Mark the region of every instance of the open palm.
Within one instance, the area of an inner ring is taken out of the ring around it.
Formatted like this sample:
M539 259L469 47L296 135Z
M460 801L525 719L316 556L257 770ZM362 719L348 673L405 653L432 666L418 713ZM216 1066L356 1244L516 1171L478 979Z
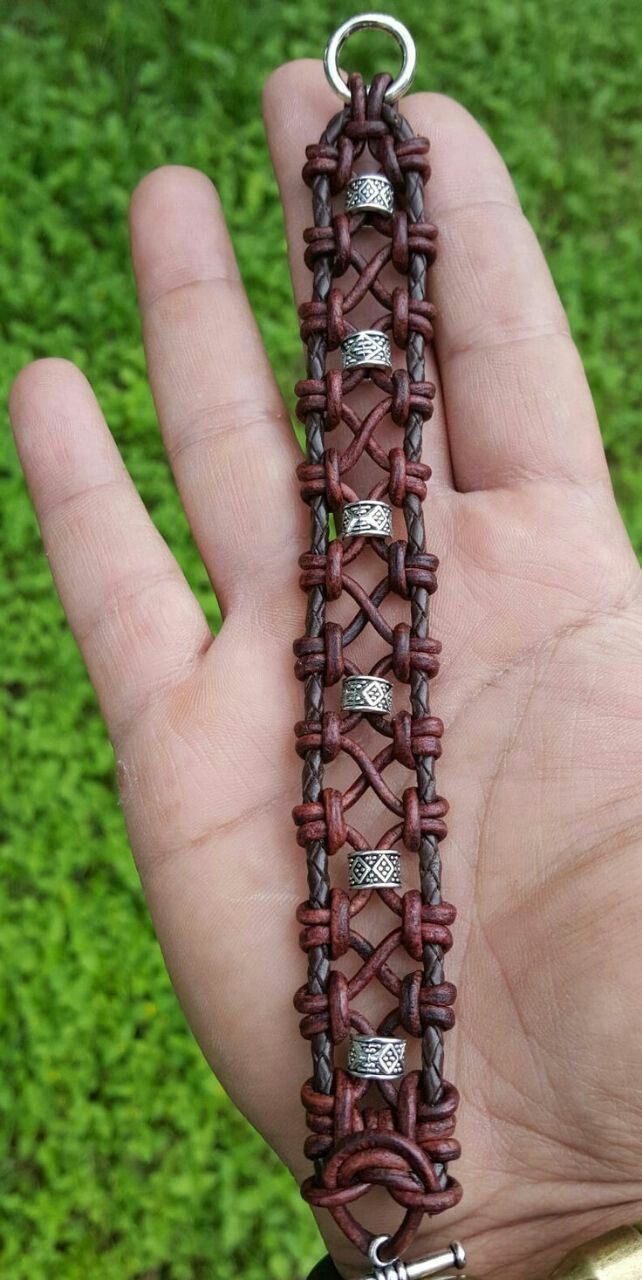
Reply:
M440 253L428 282L437 309L436 412L425 433L432 478L426 512L429 549L443 561L432 631L443 643L443 662L432 700L447 729L439 789L451 802L450 836L444 847L446 894L461 909L456 943L447 971L461 989L458 1028L448 1037L448 1074L462 1090L463 1204L447 1218L430 1223L418 1245L424 1251L458 1235L467 1244L473 1272L504 1280L542 1277L571 1243L642 1214L641 1094L642 900L641 685L642 615L638 569L615 506L589 391L554 287L504 166L489 140L461 107L436 95L418 95L404 104L412 125L434 143L428 214L440 227ZM16 438L58 587L97 690L114 743L129 832L167 964L187 1016L211 1064L230 1094L299 1177L306 1173L299 1088L309 1069L309 1049L299 1038L291 997L305 976L294 911L305 890L304 860L293 839L290 811L300 797L300 764L293 750L292 723L302 714L301 690L292 676L291 641L303 631L303 599L297 584L297 557L307 544L307 519L294 476L299 453L243 293L215 192L205 176L171 167L147 176L132 199L132 240L151 381L169 457L190 522L226 617L216 641L167 546L151 525L84 377L66 361L40 361L20 373L11 396ZM311 279L301 260L301 231L310 222L309 193L299 179L305 144L315 140L335 107L318 63L298 63L276 72L266 90L267 127L285 208L297 300L308 297ZM321 1223L338 1264L348 1271L360 1263L326 1218Z

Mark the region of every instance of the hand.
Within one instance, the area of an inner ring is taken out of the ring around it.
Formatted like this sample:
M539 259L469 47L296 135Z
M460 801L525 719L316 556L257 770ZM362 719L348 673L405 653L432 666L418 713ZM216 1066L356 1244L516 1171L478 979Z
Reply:
M443 665L432 700L447 729L438 787L451 803L450 835L444 849L446 895L461 911L447 976L460 984L459 1027L447 1037L447 1075L461 1087L464 1202L452 1215L427 1225L417 1253L460 1236L476 1273L504 1280L542 1277L572 1243L642 1215L641 1071L642 1067L642 874L641 701L642 623L639 572L615 505L589 390L548 270L500 158L478 125L453 101L421 93L404 104L414 129L432 138L434 174L428 189L428 212L440 228L439 259L429 275L430 298L438 308L435 416L426 429L426 456L434 470L427 505L428 546L443 562L431 629L443 642ZM131 201L132 246L152 388L175 481L226 619L215 641L170 551L147 517L85 378L65 361L41 360L19 374L10 402L17 442L57 585L95 685L114 745L129 834L167 964L188 1019L213 1068L238 1105L300 1178L308 1172L299 1089L309 1072L309 1047L300 1040L291 996L305 978L294 908L305 895L304 859L295 842L290 812L300 797L300 764L293 750L292 725L302 715L302 690L292 675L291 643L303 631L304 599L298 587L297 557L308 545L308 518L294 478L299 452L246 301L215 192L203 174L169 167L144 178ZM306 143L315 141L336 105L316 62L285 66L267 83L266 124L285 209L297 301L309 297L311 279L302 262L301 230L311 221L309 192L299 179ZM344 1270L364 1267L323 1213L327 1244Z

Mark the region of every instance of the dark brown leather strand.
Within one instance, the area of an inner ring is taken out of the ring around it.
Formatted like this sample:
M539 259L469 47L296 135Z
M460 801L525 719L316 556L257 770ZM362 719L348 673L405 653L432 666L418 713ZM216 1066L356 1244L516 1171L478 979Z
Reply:
M331 120L319 143L308 147L303 177L312 190L314 226L305 232L305 260L313 272L312 300L300 306L301 334L307 346L307 377L297 385L297 413L306 430L306 461L298 468L302 494L312 513L311 548L301 558L301 584L308 596L306 634L295 643L296 675L305 685L305 718L296 727L296 747L303 760L303 803L294 810L298 841L307 851L309 897L298 910L302 947L308 958L308 980L295 996L303 1036L312 1042L313 1075L301 1091L311 1133L304 1147L316 1170L301 1189L310 1204L328 1208L349 1239L365 1253L373 1237L348 1208L375 1186L384 1186L406 1213L382 1256L398 1256L409 1246L425 1213L436 1214L458 1203L462 1191L447 1167L460 1154L454 1131L458 1092L443 1076L443 1033L454 1024L455 987L444 979L443 958L451 945L455 908L442 901L439 843L445 835L446 802L436 794L434 763L441 753L442 723L430 713L429 681L438 671L440 644L429 636L429 598L436 588L437 559L426 552L422 506L431 469L421 461L423 422L431 417L434 386L424 379L424 349L432 334L433 307L425 299L426 270L435 257L435 228L425 221L423 187L429 173L428 145L383 98L391 77L376 76L367 92L359 75L350 77L351 103ZM349 892L330 883L330 860L341 850L375 848L351 822L351 810L370 788L389 816L376 848L404 847L418 857L420 889ZM390 717L367 717L382 741L372 757L359 740L362 717L326 707L326 691L351 674L362 674L348 648L368 627L381 638L385 651L371 671L409 686L409 705ZM377 1081L382 1107L365 1105L372 1082L354 1078L335 1062L335 1051L352 1031L422 1038L422 1070L407 1072L402 1081ZM356 496L347 475L366 453L382 474L367 496L382 499L403 510L407 537L387 544L381 539L328 539L328 518ZM368 150L396 189L396 211L392 217L372 216L378 246L368 260L362 214L346 215L332 199L346 188L356 160ZM406 363L393 371L331 368L327 356L356 328L349 315L368 296L380 314L366 326L387 331ZM377 944L362 936L355 924L375 891L394 915L394 928ZM353 1001L375 979L392 996L393 1005L375 1030ZM358 768L355 780L342 793L323 774L342 752ZM369 593L357 578L357 560L374 552L383 561L383 578ZM403 431L403 443L385 451L376 434L383 421L390 420ZM397 795L383 774L394 761L412 771L408 785ZM360 417L354 406L354 395L367 377L380 395ZM349 597L357 608L347 626L334 621L326 604ZM390 594L408 602L408 620L390 624L383 607ZM420 966L400 977L390 960L399 948ZM349 978L335 962L352 950L362 964ZM351 438L344 452L331 445L331 433L343 422ZM392 266L400 281L392 290L386 282Z

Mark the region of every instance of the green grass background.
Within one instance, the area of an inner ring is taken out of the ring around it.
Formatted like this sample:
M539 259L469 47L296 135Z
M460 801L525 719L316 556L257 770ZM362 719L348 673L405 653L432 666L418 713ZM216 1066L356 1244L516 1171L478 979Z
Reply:
M18 1280L131 1280L243 1277L249 1280L298 1280L319 1253L319 1241L291 1180L226 1099L189 1037L166 977L129 855L114 785L111 753L80 658L64 624L7 430L0 443L2 737L3 747L0 876L0 1144L0 1276ZM158 525L171 543L215 623L217 611L169 479L147 386L128 260L126 214L129 192L143 173L166 161L198 165L216 179L245 277L280 383L288 394L301 365L278 204L260 119L260 86L271 69L288 58L319 53L330 30L356 7L308 0L235 4L195 0L63 0L51 4L18 2L3 17L0 87L0 374L3 403L13 374L30 358L52 353L76 360L91 377L124 456ZM524 204L545 245L591 378L621 509L638 547L642 542L640 451L642 264L639 216L642 54L637 0L408 0L390 8L411 26L420 47L418 84L455 94L483 121L511 164ZM371 71L362 37L353 62Z

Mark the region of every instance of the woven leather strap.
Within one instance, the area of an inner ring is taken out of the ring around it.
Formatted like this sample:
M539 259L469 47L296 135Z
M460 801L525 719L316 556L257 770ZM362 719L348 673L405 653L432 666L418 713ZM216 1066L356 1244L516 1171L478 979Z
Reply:
M331 120L318 144L308 147L303 177L312 190L314 226L305 232L305 261L314 274L312 300L300 306L301 335L307 346L307 378L297 384L297 413L306 431L306 461L298 469L303 499L311 509L311 549L301 557L301 585L308 595L306 634L295 643L296 675L305 685L305 719L295 726L297 751L303 760L303 803L294 810L298 843L306 849L309 896L299 909L301 944L308 957L308 980L295 997L303 1035L312 1044L313 1074L302 1090L310 1133L304 1149L315 1165L301 1192L312 1205L327 1207L352 1243L365 1253L373 1237L356 1219L350 1207L374 1186L384 1186L405 1213L383 1256L397 1256L408 1247L425 1213L435 1214L456 1204L462 1191L447 1169L460 1152L453 1134L459 1094L443 1077L443 1032L453 1025L455 988L444 979L443 958L451 945L455 909L441 899L439 843L445 835L446 802L436 794L434 763L441 751L442 722L429 713L429 679L437 673L440 644L429 636L429 599L436 587L437 558L426 553L422 506L431 469L421 460L423 423L431 417L434 386L424 379L424 348L432 336L433 307L425 300L426 270L435 257L435 228L425 221L423 187L429 173L427 140L415 137L407 121L383 100L390 76L377 75L368 90L357 74L350 77L351 103ZM404 878L412 883L413 854L418 864L417 889L376 891L393 917L391 931L377 943L363 935L358 921L373 891L349 891L332 881L347 881L339 851L374 847L354 824L354 808L369 790L375 794L387 826L375 844L380 850L405 845ZM366 1106L370 1082L352 1077L341 1065L349 1032L407 1036L421 1038L421 1069L408 1071L401 1081L377 1081L382 1106ZM367 717L338 711L337 687L346 675L362 674L350 647L369 630L380 637L382 653L370 673L395 680L396 715ZM379 312L366 326L388 332L401 359L393 372L359 368L341 372L331 354L354 328L349 315L366 300ZM358 496L387 500L404 514L406 536L389 544L380 538L329 539L329 516ZM339 195L349 182L354 164L369 151L396 191L396 213L371 217L378 235L363 230L364 214L345 215ZM379 982L393 1002L375 1029L355 1002L366 986ZM378 477L367 496L350 488L350 471L368 457ZM342 754L356 765L356 776L345 791L332 785L332 771ZM371 564L374 555L382 561L381 580L369 591L358 579L359 560ZM383 775L394 764L410 771L400 792ZM388 449L380 442L391 421L399 429L398 443ZM410 956L417 967L395 972L395 952ZM352 950L361 963L350 977L341 961ZM394 601L408 616L395 624L386 617ZM351 602L357 609L346 623L335 618ZM344 449L331 446L334 430L348 439Z

